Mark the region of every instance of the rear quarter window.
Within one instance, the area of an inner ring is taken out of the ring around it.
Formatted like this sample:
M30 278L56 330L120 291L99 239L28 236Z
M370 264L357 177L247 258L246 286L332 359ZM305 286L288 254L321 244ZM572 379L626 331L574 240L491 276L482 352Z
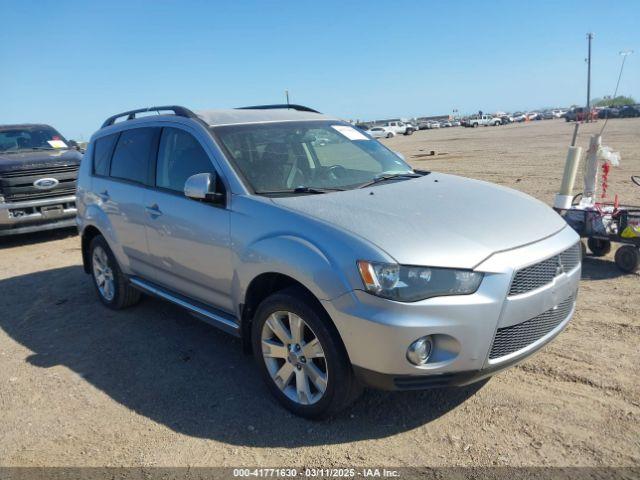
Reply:
M116 141L118 137L118 134L114 134L100 138L95 141L93 161L93 170L94 174L102 176L107 176L109 172L111 158Z
M155 165L155 155L160 128L136 128L123 131L120 135L111 161L110 176L116 178L144 184L148 183L150 170Z

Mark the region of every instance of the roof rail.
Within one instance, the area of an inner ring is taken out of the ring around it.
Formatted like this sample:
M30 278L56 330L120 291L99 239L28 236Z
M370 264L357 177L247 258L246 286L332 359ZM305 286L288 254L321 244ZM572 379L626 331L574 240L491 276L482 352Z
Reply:
M128 111L114 115L106 119L101 128L104 128L113 125L117 119L126 116L128 121L136 118L136 114L148 112L157 112L159 115L161 111L172 111L174 115L191 118L197 118L196 114L183 106L157 106L138 109Z
M274 104L272 105L261 105L241 107L237 107L236 109L255 109L259 110L282 109L291 109L299 111L309 112L316 113L321 113L314 109L302 105L294 104Z

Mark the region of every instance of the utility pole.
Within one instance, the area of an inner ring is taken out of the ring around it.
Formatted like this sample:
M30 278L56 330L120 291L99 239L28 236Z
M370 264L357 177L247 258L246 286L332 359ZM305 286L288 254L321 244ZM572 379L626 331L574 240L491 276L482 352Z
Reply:
M586 105L587 115L587 123L591 120L590 95L591 71L591 46L594 35L593 33L587 33L588 45L588 53L587 62L588 66L587 79L587 101Z
M285 90L286 103L288 107L290 103L289 98L289 94L288 90Z

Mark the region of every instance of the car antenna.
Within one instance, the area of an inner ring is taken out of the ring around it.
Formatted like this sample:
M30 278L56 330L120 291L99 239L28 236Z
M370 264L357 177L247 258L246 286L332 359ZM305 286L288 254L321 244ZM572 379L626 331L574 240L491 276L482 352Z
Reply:
M285 90L285 94L287 107L289 109L290 102L289 99L289 94L288 90Z
M626 50L621 52L620 50L619 55L623 57L618 76L617 82L612 99L612 105L615 100L617 94L625 63L627 57L635 52L632 50ZM608 121L610 115L607 114L605 121L599 135L602 135L604 131Z

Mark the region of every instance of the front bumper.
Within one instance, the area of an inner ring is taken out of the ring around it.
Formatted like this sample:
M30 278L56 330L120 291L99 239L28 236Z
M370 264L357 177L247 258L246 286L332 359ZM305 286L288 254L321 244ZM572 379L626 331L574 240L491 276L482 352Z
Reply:
M339 331L356 372L365 383L375 387L387 389L415 389L441 385L463 385L482 379L523 360L549 342L565 328L573 315L580 274L580 265L557 276L548 284L524 294L508 296L509 287L516 271L564 251L580 240L570 228L565 228L557 234L539 242L512 250L495 254L477 266L475 270L485 272L485 277L478 291L472 295L440 297L412 303L404 303L385 300L357 290L323 303ZM552 329L517 350L496 358L490 354L498 329L505 330L546 315L557 310L558 305L569 305ZM411 343L424 335L432 335L435 347L427 365L415 366L406 359L406 350Z
M47 198L42 199L8 203L0 203L0 236L27 233L46 230L75 227L76 205L76 198L73 194L68 196Z

